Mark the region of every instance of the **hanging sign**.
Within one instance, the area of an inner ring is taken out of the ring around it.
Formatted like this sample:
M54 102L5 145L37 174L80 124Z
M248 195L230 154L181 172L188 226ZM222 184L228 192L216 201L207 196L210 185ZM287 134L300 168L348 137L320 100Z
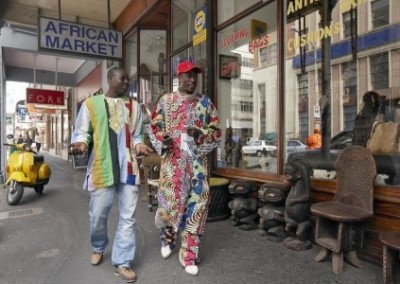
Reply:
M318 105L314 105L314 118L320 118L321 116L320 110L320 106Z
M27 88L26 91L26 103L34 104L51 105L65 106L64 92L62 91L41 89Z
M206 31L206 16L204 8L196 13L194 25L193 45L197 45L201 43L202 42L206 41L207 36Z
M38 31L39 39L39 49L43 49L66 52L76 54L80 54L103 58L118 59L122 59L122 33L117 31L91 26L84 25L76 23L41 17L39 19Z

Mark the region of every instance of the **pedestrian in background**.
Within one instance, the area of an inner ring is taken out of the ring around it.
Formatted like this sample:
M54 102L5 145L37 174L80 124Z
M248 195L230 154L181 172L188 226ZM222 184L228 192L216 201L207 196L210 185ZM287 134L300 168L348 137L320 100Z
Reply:
M82 153L89 150L89 157L84 187L88 189L90 193L89 215L90 219L90 232L92 249L91 260L92 266L102 263L104 251L109 243L107 232L107 219L113 203L114 196L118 195L119 221L113 244L111 260L115 268L115 273L127 282L134 282L137 276L131 268L131 263L134 259L136 247L136 222L135 215L138 197L139 171L135 155L149 154L154 151L143 143L142 113L138 103L125 95L129 84L129 77L125 70L119 67L112 67L108 72L107 77L109 88L106 93L91 97L85 100L78 114L70 145L72 154L77 153Z
M320 133L320 130L318 125L317 125L314 127L313 134L308 137L307 139L307 143L308 149L320 149L322 146L322 137Z
M218 146L221 134L216 107L207 96L195 92L198 78L198 74L202 72L200 68L189 61L184 61L177 66L177 74L179 82L178 91L161 96L152 114L150 138L154 148L163 158L161 163L159 188L158 193L158 207L155 218L156 226L160 228L161 252L163 258L168 258L176 244L177 234L180 230L181 245L179 252L179 260L187 273L197 276L198 270L197 265L199 261L198 256L201 236L203 235L207 215L207 211L210 200L209 165L207 154Z
M41 148L41 139L40 134L36 134L35 137L35 142L37 153L39 153Z
M23 139L22 135L20 135L17 141L17 144L21 144L24 143L24 139Z

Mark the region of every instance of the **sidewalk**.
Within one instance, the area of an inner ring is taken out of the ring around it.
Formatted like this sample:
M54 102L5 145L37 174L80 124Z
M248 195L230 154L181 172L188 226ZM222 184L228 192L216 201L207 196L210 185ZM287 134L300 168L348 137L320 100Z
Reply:
M89 262L90 250L87 209L89 198L88 193L81 190L84 170L73 170L71 163L45 153L45 159L49 163L53 173L50 183L45 187L43 195L38 199L33 190L28 187L20 204L12 207L5 202L6 190L0 189L0 284L23 283L55 283L59 284L102 283L126 283L119 278L113 275L113 268L110 261L111 245L106 249L104 262L100 266L92 267ZM255 284L270 283L327 284L340 283L351 284L368 283L375 284L382 283L382 267L364 262L364 268L355 268L345 262L343 275L337 276L331 272L331 261L319 263L313 260L319 249L315 244L311 250L297 252L286 249L282 243L274 243L258 235L256 231L244 231L232 226L229 219L207 223L201 249L201 262L198 276L189 276L179 264L176 250L167 261L161 257L157 230L154 225L154 212L149 212L146 202L140 200L148 195L146 189L141 189L137 211L137 252L133 267L139 276L136 283L145 284L163 283L167 284L208 283L228 284L235 283L246 283ZM117 203L110 214L109 235L111 244L117 221Z

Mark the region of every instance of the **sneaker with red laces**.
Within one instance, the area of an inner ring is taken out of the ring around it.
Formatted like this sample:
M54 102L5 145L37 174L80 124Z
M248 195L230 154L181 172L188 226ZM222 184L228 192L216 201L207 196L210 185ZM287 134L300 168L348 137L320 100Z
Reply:
M129 283L135 282L137 278L135 273L130 267L124 266L119 266L115 271L115 275L119 276L122 279Z

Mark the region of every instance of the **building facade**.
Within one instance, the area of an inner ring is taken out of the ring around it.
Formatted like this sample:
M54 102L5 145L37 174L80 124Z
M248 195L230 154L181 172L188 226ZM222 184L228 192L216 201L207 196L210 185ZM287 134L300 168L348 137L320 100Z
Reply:
M164 92L176 90L177 81L174 71L179 61L190 59L206 70L201 76L199 90L210 96L217 106L224 135L214 157L213 174L230 178L250 179L260 183L268 181L281 182L284 166L290 153L303 150L308 137L317 129L322 135L321 159L327 159L323 163L332 164L329 154L354 143L368 147L368 140L374 121L399 123L398 107L400 96L400 64L400 2L392 0L338 1L299 0L277 1L172 0L168 1L147 1L148 5L141 10L134 3L123 12L114 23L115 28L123 31L126 41L124 66L130 71L133 94L150 109ZM377 208L387 207L391 210L381 210L369 225L369 237L372 243L376 243L377 231L399 229L400 204L397 191L399 184L398 135L395 135L395 146L391 151L371 150L392 160L392 165L378 165L377 194L384 196L396 196L390 205L378 203ZM311 171L314 201L326 199L327 192L332 195L335 181L322 170L322 176ZM262 152L260 139L275 147L267 155L267 166L260 165ZM381 252L379 247L373 244L367 254L376 258ZM392 220L388 226L376 225L379 218L387 218ZM364 135L364 141L353 141L354 133ZM373 110L369 113L370 101L370 90L374 92L372 101ZM248 149L252 150L251 155L245 153Z

